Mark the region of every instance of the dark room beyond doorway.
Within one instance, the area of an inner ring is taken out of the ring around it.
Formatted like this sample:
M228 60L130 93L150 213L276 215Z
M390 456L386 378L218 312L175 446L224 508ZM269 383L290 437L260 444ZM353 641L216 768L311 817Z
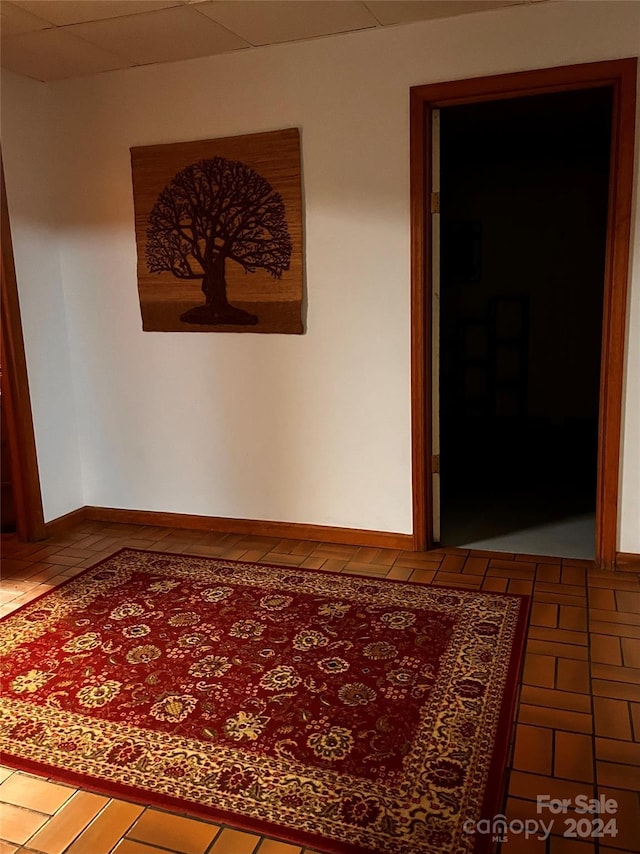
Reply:
M441 541L444 545L490 549L498 551L593 558L594 548L600 369L612 107L610 89L600 88L442 108L440 113L441 267L440 292L440 419Z

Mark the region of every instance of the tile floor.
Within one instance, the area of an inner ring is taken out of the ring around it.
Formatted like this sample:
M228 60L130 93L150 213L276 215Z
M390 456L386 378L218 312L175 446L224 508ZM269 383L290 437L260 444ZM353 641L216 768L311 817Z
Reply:
M640 579L635 573L602 573L590 567L589 561L451 549L418 553L161 528L89 522L43 542L27 545L10 536L2 536L3 556L0 613L8 613L123 546L260 561L444 585L532 594L533 602L512 755L509 765L504 810L508 821L516 823L500 846L501 854L639 854L640 843ZM0 854L39 852L57 854L302 854L302 848L273 839L65 786L0 767ZM591 817L535 812L538 794L555 799L604 796L617 802L617 812L601 816L615 819L616 835L612 824L600 824L603 837L593 838ZM518 832L519 822L542 819L555 824L545 842ZM576 837L564 836L573 817Z

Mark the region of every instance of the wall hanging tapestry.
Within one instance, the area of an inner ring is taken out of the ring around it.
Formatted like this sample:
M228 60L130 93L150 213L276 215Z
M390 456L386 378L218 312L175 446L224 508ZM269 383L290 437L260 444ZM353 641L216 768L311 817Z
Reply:
M210 140L131 148L131 154L138 264L138 285L144 331L230 331L278 333L301 333L303 329L301 316L303 288L300 142L297 128L278 131Z
M490 837L472 834L478 819L498 813L527 613L527 597L428 586L308 570L135 550L126 548L0 621L3 687L0 702L0 744L6 764L85 787L203 816L331 852L380 852L398 854L456 854L481 850Z

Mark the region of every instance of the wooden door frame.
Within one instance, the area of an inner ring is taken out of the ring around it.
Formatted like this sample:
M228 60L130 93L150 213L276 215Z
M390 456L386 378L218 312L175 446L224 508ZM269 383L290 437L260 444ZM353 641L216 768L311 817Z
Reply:
M595 559L600 568L615 568L618 526L618 506L625 341L633 178L636 101L637 57L461 80L412 87L410 94L411 268L412 473L414 549L421 550L432 548L431 421L431 245L430 222L431 164L431 111L444 107L582 89L610 88L613 96L608 215L604 290L597 478Z
M14 496L17 534L20 539L30 541L45 538L45 527L30 399L18 294L2 160L0 154L0 177L1 303L2 314L1 325L2 405L5 409L7 436L11 460L11 477Z

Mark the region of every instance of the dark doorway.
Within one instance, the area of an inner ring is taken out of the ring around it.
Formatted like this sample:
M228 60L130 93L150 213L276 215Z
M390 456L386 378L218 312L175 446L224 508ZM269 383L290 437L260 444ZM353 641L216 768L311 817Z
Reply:
M610 88L596 88L446 107L440 110L441 194L440 402L441 542L445 545L578 557L594 557L600 367L608 204L612 98Z

